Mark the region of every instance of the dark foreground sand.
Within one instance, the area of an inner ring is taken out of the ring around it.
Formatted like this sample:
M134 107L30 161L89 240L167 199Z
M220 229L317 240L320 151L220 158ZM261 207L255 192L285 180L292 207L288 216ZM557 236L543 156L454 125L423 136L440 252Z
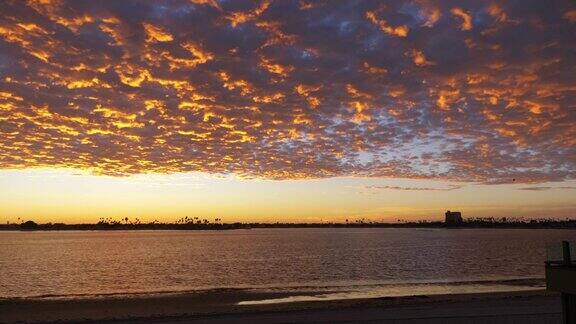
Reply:
M0 300L0 322L63 322L152 323L358 323L557 323L561 322L561 309L559 296L545 291L534 291L453 295L421 296L366 299L300 302L258 305L237 305L239 301L287 297L286 293L267 293L225 289L216 291L172 295L127 297L110 297L95 299L57 300L38 299L34 300L22 299Z

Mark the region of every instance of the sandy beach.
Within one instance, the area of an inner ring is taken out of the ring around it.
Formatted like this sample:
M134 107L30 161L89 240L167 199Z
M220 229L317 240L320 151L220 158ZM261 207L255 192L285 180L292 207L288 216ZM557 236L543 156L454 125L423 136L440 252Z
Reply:
M205 292L179 294L125 297L113 296L100 298L80 299L20 299L0 300L0 322L6 323L23 322L94 322L127 323L145 322L162 323L187 322L202 323L306 323L333 322L344 323L367 322L406 323L459 323L463 322L484 323L559 323L561 318L559 296L542 290L473 294L395 297L267 304L247 305L238 305L243 301L290 297L284 293L269 293L230 289L222 289Z

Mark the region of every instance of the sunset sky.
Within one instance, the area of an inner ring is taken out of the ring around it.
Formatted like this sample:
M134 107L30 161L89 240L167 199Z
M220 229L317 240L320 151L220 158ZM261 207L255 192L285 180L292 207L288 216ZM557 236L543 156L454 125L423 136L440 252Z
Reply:
M359 218L388 221L442 218L445 209L461 209L464 217L576 217L576 2L568 0L462 1L406 0L402 1L190 0L155 1L9 0L0 1L0 222L34 219L39 222L86 223L106 217L170 221L186 216L235 221L340 221Z

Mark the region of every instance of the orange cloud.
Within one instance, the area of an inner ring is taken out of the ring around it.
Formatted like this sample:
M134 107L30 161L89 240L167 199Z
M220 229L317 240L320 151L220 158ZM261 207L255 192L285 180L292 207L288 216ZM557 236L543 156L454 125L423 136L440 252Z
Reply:
M425 18L422 26L431 28L437 23L442 16L442 11L430 1L426 0L419 0L415 2L417 2L420 7L419 14Z
M377 17L376 12L368 11L366 14L366 18L375 25L378 26L380 30L387 34L394 36L401 37L407 37L409 30L408 26L404 25L394 27L389 25L386 21Z
M571 63L571 33L561 32L572 29L569 3L560 1L557 6L534 6L527 2L510 7L498 1L478 7L479 33L463 33L448 29L450 19L442 19L442 13L452 12L462 30L472 30L472 13L441 2L418 0L403 6L391 3L383 10L368 2L295 2L175 1L163 5L144 1L88 6L76 1L9 1L0 15L0 43L2 50L0 89L0 163L2 169L48 167L64 167L117 176L145 173L202 172L235 174L241 177L293 179L339 176L395 177L501 183L513 178L525 184L576 178L574 106L576 68Z
M206 5L211 6L219 10L221 10L222 9L220 5L217 0L191 0L192 3L199 5Z
M468 31L472 29L473 28L472 19L471 15L469 13L458 7L454 7L456 8L452 8L450 12L455 16L461 19L461 25L460 29L464 31Z
M458 90L443 90L439 91L438 96L436 102L437 107L442 110L449 110L452 103L456 102L460 97L460 91Z
M269 72L278 75L278 76L287 77L289 73L293 71L295 67L288 65L283 65L276 63L272 62L272 60L268 58L264 57L260 57L260 66L265 69Z
M462 188L462 186L454 185L450 186L446 188L422 187L410 187L392 186L372 185L370 186L366 186L367 189L388 190L412 191L449 191L456 190Z
M300 84L295 87L295 91L306 99L311 107L314 108L318 107L321 103L320 99L316 96L312 95L321 89L321 86L313 86Z
M504 11L499 5L495 3L491 3L488 7L487 12L499 22L506 22L508 19L507 15Z
M422 51L414 49L405 54L413 59L413 63L418 66L427 66L434 65L434 63L428 60L427 59Z
M564 13L563 18L573 23L576 23L576 10L571 10Z
M384 68L369 64L368 62L364 62L363 65L364 71L369 74L375 75L379 75L387 73L389 71L385 68Z
M229 20L232 27L236 27L237 25L248 22L256 18L261 15L267 10L270 5L270 0L263 0L257 7L250 11L244 12L234 12L226 17Z
M161 28L148 23L143 23L143 26L148 36L148 41L165 42L169 42L173 40L173 36L172 35Z

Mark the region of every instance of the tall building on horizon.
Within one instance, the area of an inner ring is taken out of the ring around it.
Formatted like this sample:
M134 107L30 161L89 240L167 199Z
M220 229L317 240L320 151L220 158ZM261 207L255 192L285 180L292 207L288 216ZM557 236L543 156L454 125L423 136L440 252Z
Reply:
M461 212L455 211L456 212L451 212L449 209L445 214L445 223L448 224L459 224L463 222L462 216Z

